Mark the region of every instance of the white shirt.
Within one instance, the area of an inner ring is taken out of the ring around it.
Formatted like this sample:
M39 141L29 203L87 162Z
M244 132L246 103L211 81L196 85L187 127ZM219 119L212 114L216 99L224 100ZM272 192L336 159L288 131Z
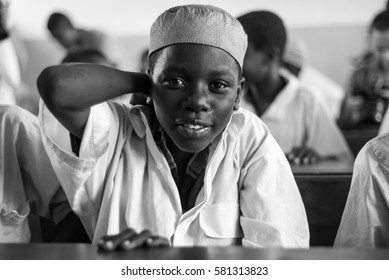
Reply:
M16 104L15 94L17 90L21 84L21 76L19 63L15 48L11 39L9 38L0 41L0 104Z
M389 247L389 134L385 134L369 141L360 151L355 161L352 181L349 194L335 241L334 246L339 247L367 247L372 248L385 247Z
M44 143L55 170L75 212L79 215L90 237L96 242L105 234L115 234L129 227L138 230L149 229L152 233L169 238L173 246L224 246L238 244L249 246L278 247L309 247L309 232L304 206L289 165L283 153L263 123L254 115L244 110L240 110L234 113L228 126L211 147L210 158L205 172L204 185L198 196L194 207L183 214L181 208L179 193L166 159L157 147L148 125L148 118L145 108L127 106L114 102L108 102L92 107L82 140L79 158L59 147L43 122ZM43 121L50 112L43 106L41 113Z
M302 87L309 89L316 98L322 102L324 109L333 120L336 120L339 116L342 102L345 96L345 92L343 88L338 84L310 65L305 64L302 69L299 75L299 79Z
M61 221L70 210L69 206L45 151L42 143L39 122L36 116L19 107L7 105L0 105L0 225L0 242L29 242L31 238L30 230L27 218L30 212L49 219L53 219L57 222ZM55 208L54 213L49 209Z
M352 154L340 130L337 126L334 120L330 118L323 108L321 103L316 99L312 93L300 86L299 81L292 75L287 75L282 71L283 77L287 80L287 84L276 97L266 110L261 117L262 121L265 123L284 152L287 153L291 151L293 147L300 147L304 145L313 149L321 156L345 156L353 160ZM253 105L243 98L241 106L255 113Z

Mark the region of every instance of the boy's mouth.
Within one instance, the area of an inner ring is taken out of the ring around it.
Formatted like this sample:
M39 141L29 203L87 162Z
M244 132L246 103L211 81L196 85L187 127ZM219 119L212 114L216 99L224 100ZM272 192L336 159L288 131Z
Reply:
M211 130L212 124L212 122L195 119L182 120L180 119L176 121L176 123L178 132L183 136L189 138L198 138L203 137Z

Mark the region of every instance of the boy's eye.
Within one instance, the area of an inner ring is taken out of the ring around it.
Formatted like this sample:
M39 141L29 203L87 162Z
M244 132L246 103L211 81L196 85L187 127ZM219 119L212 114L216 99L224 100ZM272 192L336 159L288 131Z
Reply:
M218 81L216 82L212 82L210 85L210 90L213 91L221 91L225 90L228 86L227 84L223 82Z
M175 88L180 88L184 86L185 84L183 80L179 78L169 78L162 81L162 83L163 85L168 87Z

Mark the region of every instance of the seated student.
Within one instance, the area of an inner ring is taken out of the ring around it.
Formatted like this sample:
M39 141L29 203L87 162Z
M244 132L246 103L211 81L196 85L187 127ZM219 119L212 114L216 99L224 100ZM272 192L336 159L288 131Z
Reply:
M386 10L376 15L371 23L368 31L367 50L356 59L355 64L355 68L351 75L346 96L343 101L341 113L338 122L340 126L346 129L360 126L368 124L372 127L379 127L389 103L389 9Z
M10 8L11 2L7 0L0 0L0 104L16 104L36 114L38 113L37 96L33 95L30 87L25 84L22 79L22 72L26 69L28 57L26 47L14 25L10 19Z
M48 158L42 143L38 118L22 108L12 105L0 105L0 224L0 242L24 243L31 241L31 233L27 218L30 213L52 220L61 227L57 236L52 236L53 241L63 242L67 230L69 234L74 228L63 226L71 220L77 222L78 218L72 216L71 210ZM69 235L67 241L74 241L78 237ZM81 227L79 223L73 223L72 226Z
M354 247L377 248L389 247L389 142L389 134L384 134L373 139L366 143L359 153L355 161L353 176L349 193L334 245L336 247Z
M103 32L95 30L87 30L80 28L76 28L70 19L63 13L56 12L51 14L47 22L47 27L51 34L66 51L78 49L94 49L98 50L105 55L109 55L108 42L107 36Z
M118 246L126 249L144 245L154 246L167 243L174 246L225 246L239 244L246 246L275 247L308 247L309 235L306 215L303 203L286 158L267 128L255 115L239 107L239 100L244 80L240 74L248 38L238 21L226 12L213 6L188 5L171 8L157 18L150 30L149 74L128 72L97 65L87 64L57 65L45 69L38 78L39 91L48 108L75 136L73 140L80 144L79 157L62 149L50 137L44 136L44 143L54 168L75 212L79 215L94 243L107 235L122 234L102 239L101 248L112 250ZM147 92L150 106L134 106L108 101L127 92ZM50 113L45 106L42 110L43 116ZM44 135L48 133L43 123Z
M304 43L300 41L288 41L283 57L283 66L297 77L302 87L307 88L322 104L328 114L333 120L337 120L339 116L341 104L345 94L343 88L310 64L307 60L308 52Z
M238 17L248 36L249 41L244 63L243 72L246 79L246 91L243 97L242 106L256 113L268 127L282 149L287 155L289 160L295 163L311 163L323 158L344 157L352 159L352 154L335 122L329 117L318 100L307 90L301 87L296 77L281 71L282 59L287 37L286 29L281 19L274 13L267 11L256 11Z

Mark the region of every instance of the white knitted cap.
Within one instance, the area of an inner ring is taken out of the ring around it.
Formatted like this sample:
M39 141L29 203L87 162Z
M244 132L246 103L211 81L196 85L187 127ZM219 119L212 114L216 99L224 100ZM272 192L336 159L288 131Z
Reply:
M150 38L149 55L158 50L164 47L175 44L186 43L200 44L212 46L222 49L231 55L239 64L242 67L247 45L247 36L238 20L222 9L213 6L205 5L186 5L171 8L161 14L153 24L150 31Z
M289 41L287 45L284 52L283 59L286 62L299 68L302 68L304 65L308 56L308 50L306 45L301 41Z

